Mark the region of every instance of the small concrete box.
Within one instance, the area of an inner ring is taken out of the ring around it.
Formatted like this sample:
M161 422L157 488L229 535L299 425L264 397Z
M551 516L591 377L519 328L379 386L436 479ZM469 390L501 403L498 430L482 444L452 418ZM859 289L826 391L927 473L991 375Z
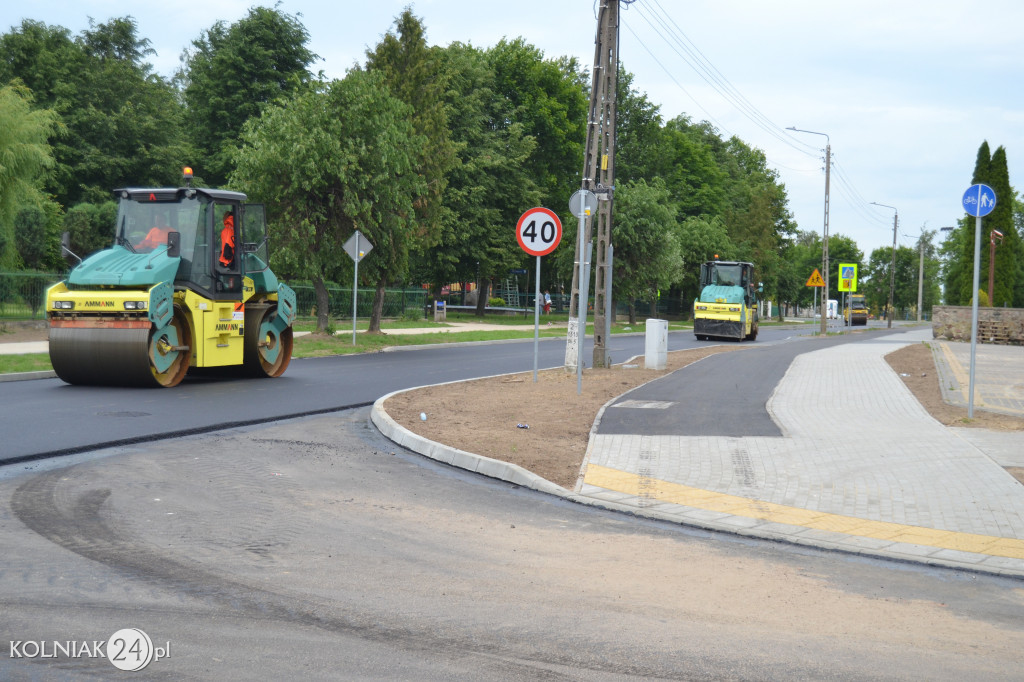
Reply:
M665 369L667 365L667 338L668 324L667 320L655 319L646 319L645 351L645 368L658 370Z

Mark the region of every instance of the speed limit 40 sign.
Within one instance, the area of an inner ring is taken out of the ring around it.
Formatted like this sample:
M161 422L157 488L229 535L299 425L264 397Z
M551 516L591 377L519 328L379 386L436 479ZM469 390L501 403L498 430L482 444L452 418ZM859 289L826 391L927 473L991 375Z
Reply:
M526 211L520 218L517 224L517 239L522 249L527 253L534 256L543 256L552 252L559 244L562 234L562 226L559 219L555 213L547 208L537 207Z

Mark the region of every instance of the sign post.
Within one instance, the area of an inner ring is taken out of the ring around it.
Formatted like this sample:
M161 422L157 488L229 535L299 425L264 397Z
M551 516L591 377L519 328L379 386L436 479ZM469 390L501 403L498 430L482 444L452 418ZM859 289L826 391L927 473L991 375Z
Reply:
M586 219L596 211L598 202L596 193L581 188L573 194L568 203L570 212L579 219L575 257L576 270L581 277L583 273L582 265L584 250L583 242L586 230ZM571 317L572 306L570 302L570 314L567 327L566 348L564 366L567 371L574 370L579 366L582 352L579 348L585 334L580 334L580 308L577 300L576 310L577 317ZM584 322L583 330L585 331L586 305L584 305L582 315ZM574 284L574 291L578 291L579 278Z
M360 260L373 249L373 245L363 236L359 230L356 230L352 236L344 243L343 248L346 252L353 260L355 265L354 270L353 298L352 345L356 346L357 289L358 279L358 268Z
M589 277L589 268L591 244L584 245L586 219L597 210L598 200L597 195L589 190L581 189L574 192L569 201L569 209L579 220L577 236L576 259L576 268L579 274L579 300L577 304L577 318L570 317L568 321L565 366L567 370L574 366L577 374L578 394L581 394L582 374L582 349L585 336Z
M814 309L818 310L817 299L817 288L822 288L826 285L819 271L816 267L813 272L805 284L805 286L814 287L815 300Z
M967 189L962 198L962 205L967 213L976 218L974 248L972 302L972 319L969 382L968 413L968 418L973 418L973 413L978 315L978 295L980 276L980 258L981 218L991 213L996 204L996 194L990 187L984 184L975 184Z
M838 290L844 293L844 326L852 326L852 311L849 304L849 295L857 291L857 264L841 263L839 266L839 285ZM850 310L849 316L849 320L846 319L846 310Z
M537 382L539 348L539 321L541 305L540 292L541 266L541 257L550 253L558 246L562 235L562 226L557 215L548 208L537 207L524 212L517 223L517 241L525 252L536 257L535 322L534 359L533 381Z

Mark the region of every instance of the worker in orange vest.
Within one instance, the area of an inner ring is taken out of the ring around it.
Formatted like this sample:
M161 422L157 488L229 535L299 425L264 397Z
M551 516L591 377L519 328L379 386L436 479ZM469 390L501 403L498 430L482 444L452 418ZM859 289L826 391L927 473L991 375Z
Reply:
M232 214L229 213L224 216L223 223L224 226L221 232L221 252L219 260L222 266L227 267L231 266L234 260L235 252L235 240L234 219Z

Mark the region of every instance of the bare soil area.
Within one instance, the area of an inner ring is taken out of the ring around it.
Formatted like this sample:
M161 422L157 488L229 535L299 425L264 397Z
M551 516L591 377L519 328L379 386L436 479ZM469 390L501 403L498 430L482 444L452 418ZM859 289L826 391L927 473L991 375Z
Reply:
M577 376L558 370L538 372L538 381L533 383L532 372L422 388L399 394L387 400L384 408L396 422L418 435L465 451L513 463L568 489L573 489L585 454L591 428L603 404L638 386L717 352L740 352L749 346L724 347L669 352L667 370L627 369L620 365L606 371L584 370L581 395L577 395ZM1001 430L1024 430L1024 419L975 409L975 419L967 420L967 410L944 403L930 347L915 343L888 355L885 359L913 393L935 419L946 425ZM1024 483L1024 472L1012 472Z
M0 321L0 343L14 343L44 341L48 340L48 330L45 320L39 320L30 322L22 321Z
M666 370L645 370L641 359L638 366L618 365L608 370L583 370L582 391L577 394L577 376L559 369L539 372L536 384L531 372L421 388L395 395L386 401L385 410L399 424L418 435L472 453L516 464L550 481L569 489L574 487L586 450L591 429L602 406L627 391L714 353L742 351L746 346L699 349L669 353Z

